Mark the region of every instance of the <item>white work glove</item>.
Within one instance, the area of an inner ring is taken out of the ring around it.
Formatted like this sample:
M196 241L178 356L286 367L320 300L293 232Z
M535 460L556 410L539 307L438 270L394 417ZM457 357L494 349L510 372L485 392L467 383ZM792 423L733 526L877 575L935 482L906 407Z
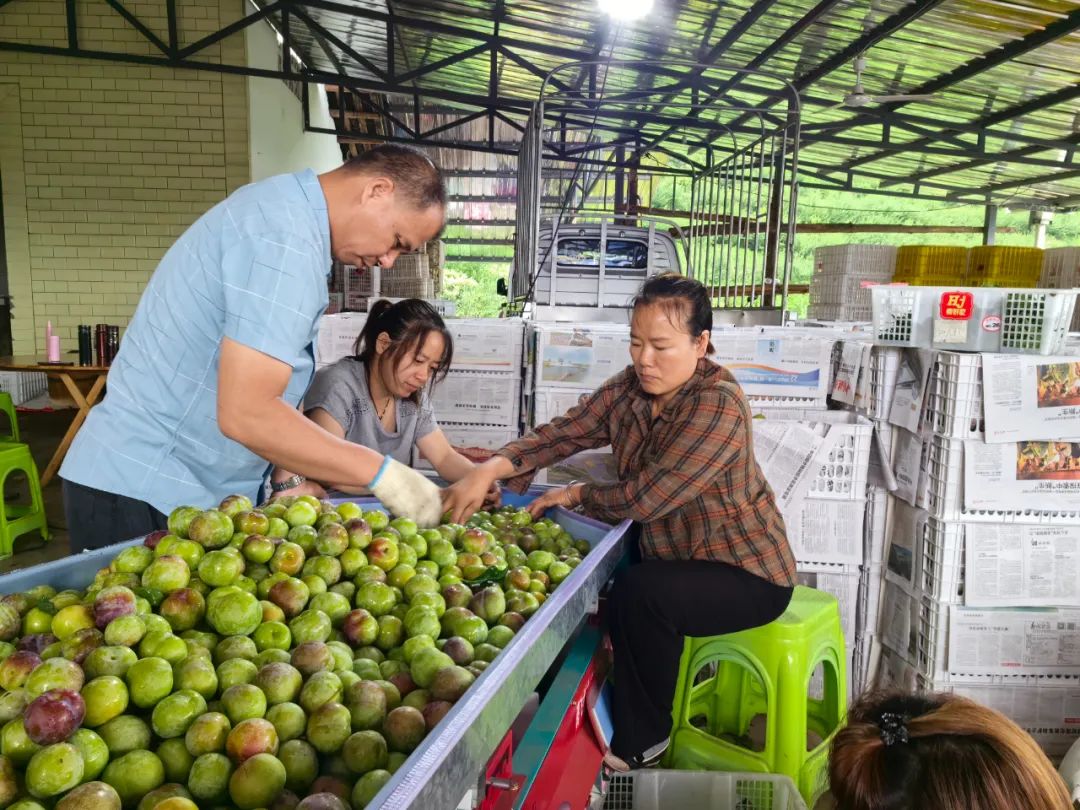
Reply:
M414 470L387 455L369 489L394 516L411 518L421 528L431 528L439 525L442 512L440 490L432 481Z

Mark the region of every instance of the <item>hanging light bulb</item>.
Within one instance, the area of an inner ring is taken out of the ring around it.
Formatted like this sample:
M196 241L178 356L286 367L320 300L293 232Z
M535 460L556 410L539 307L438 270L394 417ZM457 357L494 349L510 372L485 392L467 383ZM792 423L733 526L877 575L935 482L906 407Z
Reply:
M600 10L617 20L624 21L631 21L639 19L650 12L654 4L654 0L596 0Z

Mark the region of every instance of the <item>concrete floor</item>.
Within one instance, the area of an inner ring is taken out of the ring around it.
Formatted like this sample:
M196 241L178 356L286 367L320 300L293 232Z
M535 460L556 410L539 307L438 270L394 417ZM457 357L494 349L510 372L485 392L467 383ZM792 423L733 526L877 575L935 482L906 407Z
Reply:
M60 479L56 476L43 491L43 496L51 538L46 542L34 531L15 540L13 555L0 560L0 573L27 567L63 557L68 554L68 535L64 514ZM76 413L75 409L59 409L54 411L19 411L18 416L21 440L29 445L39 470L43 471ZM8 500L29 500L25 477L12 475L6 483L4 497ZM3 580L0 576L0 592L3 592Z

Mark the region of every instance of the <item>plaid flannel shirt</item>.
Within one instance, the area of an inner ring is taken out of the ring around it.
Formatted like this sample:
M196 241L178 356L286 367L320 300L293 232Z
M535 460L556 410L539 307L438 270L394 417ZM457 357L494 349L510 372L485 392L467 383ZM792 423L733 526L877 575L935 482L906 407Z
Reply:
M585 512L603 520L631 519L642 524L641 549L646 558L673 560L702 560L728 563L782 586L795 585L796 565L772 491L756 461L753 451L750 408L738 383L727 369L703 358L690 381L667 404L654 420L651 414L651 398L642 390L632 366L610 379L579 406L497 451L523 473L507 482L512 489L523 489L532 478L532 472L584 450L612 445L619 481L611 484L589 483L582 489Z

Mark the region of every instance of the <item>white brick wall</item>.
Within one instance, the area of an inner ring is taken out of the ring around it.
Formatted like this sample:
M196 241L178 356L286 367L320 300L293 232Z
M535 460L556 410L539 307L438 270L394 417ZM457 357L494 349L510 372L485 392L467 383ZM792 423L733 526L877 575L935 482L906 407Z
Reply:
M44 321L51 320L65 351L76 348L78 323L127 324L145 284L163 253L195 218L249 179L247 91L244 77L0 51L0 164L9 285L14 305L12 328L15 353L44 353ZM61 46L66 44L64 0L22 0L0 10L0 39ZM105 3L78 3L80 47L153 54L156 49ZM244 15L243 0L186 0L178 5L180 41L189 44ZM153 0L128 0L124 5L161 38L168 38L163 3ZM199 53L200 60L244 63L243 31Z

